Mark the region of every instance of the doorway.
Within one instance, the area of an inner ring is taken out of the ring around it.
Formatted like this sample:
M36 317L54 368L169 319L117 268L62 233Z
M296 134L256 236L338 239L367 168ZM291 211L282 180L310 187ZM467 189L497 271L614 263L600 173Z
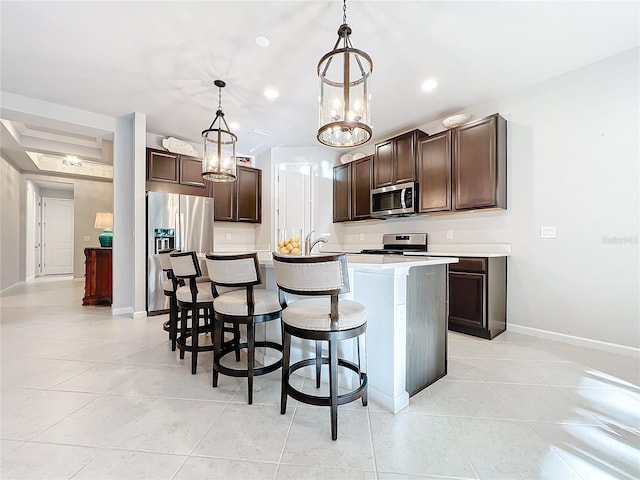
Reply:
M309 234L313 228L312 207L312 164L290 164L282 163L277 165L276 190L276 218L272 244L277 245L278 233L281 229L302 229L303 236Z
M42 197L42 262L44 275L63 274L73 274L74 264L74 201L69 199Z

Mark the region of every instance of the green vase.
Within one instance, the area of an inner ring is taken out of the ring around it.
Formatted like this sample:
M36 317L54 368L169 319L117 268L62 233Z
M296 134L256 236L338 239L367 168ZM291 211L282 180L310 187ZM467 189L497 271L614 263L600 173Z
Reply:
M106 228L108 229L104 229L102 233L98 237L101 247L112 247L113 234L113 230Z

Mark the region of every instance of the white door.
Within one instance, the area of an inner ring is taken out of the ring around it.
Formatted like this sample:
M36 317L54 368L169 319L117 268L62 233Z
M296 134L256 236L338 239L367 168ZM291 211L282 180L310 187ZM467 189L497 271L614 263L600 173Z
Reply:
M42 273L42 247L41 249L42 241L42 199L38 193L34 192L35 223L34 228L34 277L40 276Z
M69 199L47 198L42 198L43 210L43 270L45 275L52 274L73 274L73 251L74 213L74 201Z
M312 165L290 164L278 164L277 182L276 231L274 232L275 244L277 244L277 234L280 229L302 229L302 233L306 236L313 229L311 179Z

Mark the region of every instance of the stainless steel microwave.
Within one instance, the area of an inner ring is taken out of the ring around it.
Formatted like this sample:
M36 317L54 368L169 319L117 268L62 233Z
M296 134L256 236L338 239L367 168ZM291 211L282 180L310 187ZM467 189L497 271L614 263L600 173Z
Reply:
M375 217L398 216L411 215L417 213L417 185L414 181L400 184L378 188L371 191L371 216Z

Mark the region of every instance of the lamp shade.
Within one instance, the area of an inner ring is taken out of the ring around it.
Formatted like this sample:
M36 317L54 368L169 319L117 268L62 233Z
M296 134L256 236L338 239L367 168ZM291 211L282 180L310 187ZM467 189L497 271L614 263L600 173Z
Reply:
M95 228L113 228L113 213L107 213L97 212L95 220Z

